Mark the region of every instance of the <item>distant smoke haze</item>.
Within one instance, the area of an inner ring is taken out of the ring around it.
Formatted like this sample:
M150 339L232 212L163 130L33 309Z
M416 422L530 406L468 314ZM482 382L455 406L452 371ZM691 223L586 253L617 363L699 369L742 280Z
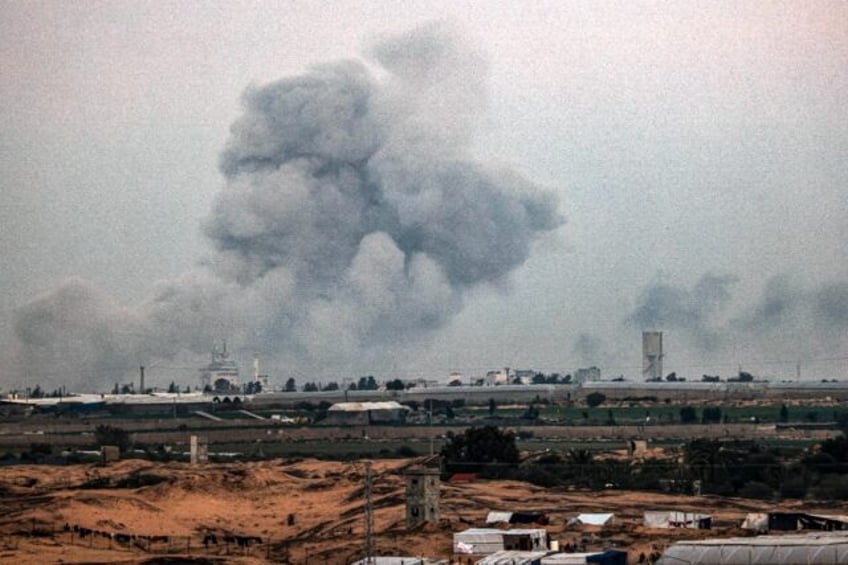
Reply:
M709 353L713 360L724 357L728 375L734 364L746 362L764 367L797 362L808 364L844 356L848 342L848 282L835 282L809 287L786 276L776 276L765 281L758 300L747 305L734 300L732 289L738 277L706 275L690 289L659 282L644 289L636 307L626 320L627 324L643 329L659 329L672 336L680 347L694 350L695 355ZM673 358L674 352L667 348L666 355ZM686 357L679 352L679 358Z
M303 74L249 89L243 96L243 112L233 125L219 164L226 184L203 228L216 251L179 279L159 283L144 304L124 308L82 280L72 280L18 309L14 325L19 347L15 356L21 376L32 382L63 384L78 389L103 389L137 371L137 366L187 353L202 354L223 337L242 351L260 350L313 376L341 370L368 352L390 352L392 347L416 342L447 324L462 306L465 290L505 279L529 257L533 240L563 224L555 197L517 174L472 161L467 152L476 121L485 110L486 61L450 28L434 24L380 42L369 52L379 73L358 61L341 61L314 67Z

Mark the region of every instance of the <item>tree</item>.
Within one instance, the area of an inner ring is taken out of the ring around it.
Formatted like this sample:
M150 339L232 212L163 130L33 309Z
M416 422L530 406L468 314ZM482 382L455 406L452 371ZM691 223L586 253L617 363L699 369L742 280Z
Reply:
M743 371L738 372L738 376L735 380L738 382L751 382L754 380L754 376L750 373Z
M303 391L306 392L317 392L319 389L317 384L313 382L308 382L310 383L306 383L303 387Z
M372 375L365 377L360 377L357 386L356 390L376 390L379 388L377 383L375 379Z
M695 408L689 406L685 406L680 409L680 419L681 423L685 424L689 424L693 423L697 421L697 414Z
M237 392L238 388L229 380L225 378L219 378L214 381L213 387L216 392L230 393L228 392Z
M441 454L447 461L455 463L474 463L478 464L499 462L513 464L518 462L519 454L515 441L515 437L512 432L504 431L494 426L478 427L467 428L463 434L451 437L441 450Z
M535 405L535 404L531 402L527 409L522 415L522 419L536 420L539 416L539 409Z
M325 385L324 384L323 390L328 391L332 391L339 390L339 386L338 383L334 382L330 382Z
M387 382L386 381L385 386L387 390L396 391L401 391L405 389L404 383L398 378L395 379Z
M720 423L722 416L721 409L718 407L704 407L702 411L702 423L706 424L713 423Z
M169 386L168 389L168 393L175 393L179 392L179 391L174 381L172 381Z
M30 397L36 399L44 397L44 393L40 387L40 385L36 385L34 389L32 389L30 393Z
M296 383L295 379L290 377L291 378L288 378L284 386L284 391L287 392L294 392L297 390Z
M122 428L109 425L104 424L96 426L94 434L97 445L113 445L118 446L121 452L126 452L130 444L129 433Z
M588 407L593 408L599 406L605 402L606 397L603 393L597 392L592 392L586 396L586 402Z
M781 404L778 419L779 422L788 422L789 418L788 408L785 404Z
M494 399L495 398L490 398L488 408L490 416L494 415L496 408L496 403Z
M542 373L538 372L533 375L531 383L534 384L546 384L547 380L546 376Z

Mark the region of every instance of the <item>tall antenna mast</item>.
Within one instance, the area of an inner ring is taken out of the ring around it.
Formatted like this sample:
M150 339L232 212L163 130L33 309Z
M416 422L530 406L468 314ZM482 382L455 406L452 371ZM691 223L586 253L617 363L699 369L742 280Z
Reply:
M364 461L365 469L365 517L366 521L365 526L365 561L366 565L371 565L373 562L373 516L372 493L372 461Z

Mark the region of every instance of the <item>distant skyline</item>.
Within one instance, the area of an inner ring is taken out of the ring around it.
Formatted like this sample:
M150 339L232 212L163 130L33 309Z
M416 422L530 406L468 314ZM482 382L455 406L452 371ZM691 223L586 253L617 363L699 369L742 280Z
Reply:
M30 386L105 389L135 379L142 364L150 386L196 383L214 342L226 340L245 375L256 353L275 382L356 378L445 378L453 370L472 377L503 367L565 373L595 364L605 377L641 378L641 330L664 331L664 370L695 381L703 374L732 376L740 369L765 377L816 379L848 376L848 3L467 2L219 3L6 3L0 7L0 164L0 258L0 391Z

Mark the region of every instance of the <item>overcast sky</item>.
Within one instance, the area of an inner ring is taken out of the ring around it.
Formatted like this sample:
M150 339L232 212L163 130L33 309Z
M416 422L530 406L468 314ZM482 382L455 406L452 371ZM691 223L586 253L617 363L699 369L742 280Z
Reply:
M0 5L0 285L0 389L34 384L102 388L128 381L146 364L152 385L194 384L213 340L227 339L246 373L256 352L274 382L363 376L444 378L452 370L473 377L503 366L565 373L594 364L607 376L641 377L641 330L665 332L665 370L698 381L703 373L729 376L741 369L776 378L817 378L846 378L848 359L848 2L374 2L154 2L5 2Z

